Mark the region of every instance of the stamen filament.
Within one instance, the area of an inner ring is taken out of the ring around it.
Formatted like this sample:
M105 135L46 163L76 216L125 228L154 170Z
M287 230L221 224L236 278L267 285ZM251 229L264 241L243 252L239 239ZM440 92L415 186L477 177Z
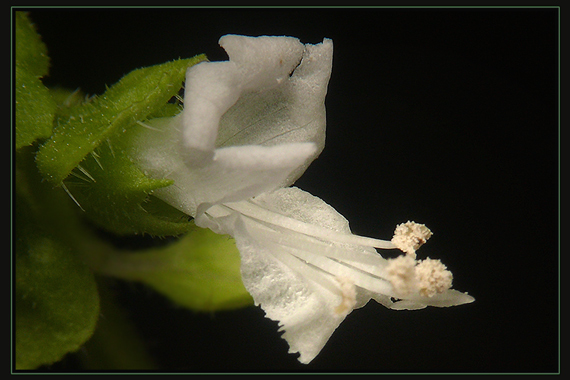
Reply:
M246 216L244 216L253 222L262 224L269 230L273 231L274 235L272 237L278 244L288 246L293 248L307 250L312 252L316 252L320 255L335 259L344 263L348 262L353 266L361 270L368 271L379 277L385 277L384 268L388 265L388 261L381 256L377 252L371 253L364 253L367 251L361 251L350 249L350 247L340 246L306 235L289 235L287 230L283 229L276 225L269 225Z
M318 284L329 291L334 294L341 295L339 287L329 277L329 273L326 272L307 264L305 261L291 254L286 254L278 244L272 241L266 241L266 245L271 248L271 255L284 264L307 279ZM254 231L246 226L250 235L259 238L262 233L261 231Z
M242 214L255 219L277 225L302 234L340 243L344 243L353 244L384 249L394 249L397 247L390 241L389 241L354 235L332 230L300 221L264 208L250 201L242 202L225 203L226 206Z
M294 255L286 254L278 249L272 250L272 255L296 272L300 274L305 278L313 282L318 284L332 293L337 295L341 295L339 287L329 278L330 274L311 265L307 265L307 263Z
M327 257L314 254L309 251L299 250L287 247L291 254L317 267L326 272L334 275L338 277L349 277L354 283L356 285L376 293L385 294L389 294L393 293L392 285L387 281L381 278L374 276L370 273L359 270L353 267L347 266L340 262Z
M393 294L393 288L390 282L385 279L383 268L385 265L383 261L380 261L380 267L375 266L364 268L360 268L356 265L352 265L339 260L337 253L344 251L341 247L336 247L333 245L327 245L322 242L314 241L310 241L306 238L300 241L298 236L293 236L295 239L282 234L263 225L259 225L259 227L248 229L251 235L270 243L276 248L271 253L279 252L282 256L281 250L285 250L293 256L314 267L328 274L338 277L349 277L354 283L354 284L374 292L384 294ZM260 227L266 227L262 231ZM253 222L252 218L246 217ZM326 257L329 255L333 257Z

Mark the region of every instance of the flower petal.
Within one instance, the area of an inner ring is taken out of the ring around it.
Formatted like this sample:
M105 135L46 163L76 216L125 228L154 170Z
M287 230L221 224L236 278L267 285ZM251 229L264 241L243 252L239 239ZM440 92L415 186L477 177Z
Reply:
M279 84L287 78L300 61L305 47L297 38L268 36L252 37L237 35L225 35L220 38L219 43L228 54L230 61L235 63L239 67L241 76L241 86L243 90L250 90L261 91L266 90Z
M323 149L325 140L326 113L324 104L329 79L331 74L333 45L331 39L325 39L322 43L315 45L306 44L300 64L290 76L285 78L281 84L270 89L262 91L245 91L237 102L222 116L216 142L216 147L254 144L268 146L296 142L314 142L318 149L305 163L289 176L283 186L289 186L300 176ZM258 38L250 38L252 44Z
M242 78L239 70L233 62L204 62L187 69L184 102L185 106L182 115L182 141L185 147L191 151L196 150L204 152L212 152L215 148L215 144L220 118L237 100L241 93L241 86Z
M148 175L154 178L166 178L174 181L173 185L155 190L154 195L187 214L195 217L200 204L211 204L236 201L249 198L264 192L274 190L297 168L313 155L316 149L314 143L292 143L269 147L257 146L240 146L217 149L210 160L197 162L184 154L177 154L179 135L176 125L180 117L172 119L166 118L153 120L149 123L151 128L146 128L138 133L136 147L133 156Z
M252 145L222 148L216 150L212 164L202 170L199 183L195 183L196 199L202 202L214 203L231 202L247 199L259 194L276 190L290 173L304 163L316 150L314 143L291 143L268 147Z
M369 294L353 284L350 280L339 275L334 275L308 264L295 254L307 248L305 244L308 237L298 233L288 237L287 232L277 231L245 215L231 210L231 204L214 206L196 220L197 225L210 228L219 233L229 233L234 237L241 256L242 279L246 288L253 298L256 304L261 306L268 318L279 321L284 338L289 343L291 353L300 352L299 360L304 363L310 362L320 351L334 331L353 308L363 306L370 298ZM347 220L322 200L296 188L283 188L272 192L262 194L254 200L256 204L299 221L313 224L341 233L350 232ZM324 254L327 245L323 245L323 258L327 260ZM366 254L365 250L359 249L360 254Z
M415 301L424 304L428 306L441 307L445 307L456 306L473 302L476 299L467 293L463 293L453 289L449 289L442 293L438 293L431 297L419 296L410 299L410 301Z
M188 148L194 148L204 151L213 150L218 130L220 118L238 99L242 92L254 91L258 92L268 90L284 82L301 60L304 50L304 46L297 38L287 37L250 37L234 35L226 35L221 38L219 42L229 55L230 60L223 62L207 62L190 68L187 73L186 80L184 122L184 141Z
M342 304L342 294L338 291L334 292L334 283L325 275L319 280L309 280L307 276L315 278L320 275L315 273L310 274L301 272L298 267L304 267L310 273L311 269L307 265L276 246L264 244L259 240L252 238L244 222L240 228L236 228L235 235L237 246L240 252L242 262L241 266L242 278L245 287L253 298L256 305L260 305L268 318L278 321L284 333L282 336L290 346L289 353L300 352L299 362L308 363L320 352L334 331L345 317L345 313L340 314L334 313L334 309ZM329 286L322 286L328 280Z
M321 44L304 46L294 37L250 37L228 35L219 40L230 56L230 62L205 62L192 67L187 71L184 112L176 117L168 120L153 120L144 125L152 127L140 133L134 158L146 174L156 178L166 178L175 181L174 185L158 190L153 194L190 215L196 216L199 205L238 201L290 184L300 176L318 155L324 146L325 128L324 100L332 62L332 41L327 39Z
M453 289L449 289L442 293L438 293L431 297L420 296L419 294L400 300L383 305L394 310L415 310L424 308L428 306L441 307L445 307L456 306L473 302L476 299L466 293L463 293Z

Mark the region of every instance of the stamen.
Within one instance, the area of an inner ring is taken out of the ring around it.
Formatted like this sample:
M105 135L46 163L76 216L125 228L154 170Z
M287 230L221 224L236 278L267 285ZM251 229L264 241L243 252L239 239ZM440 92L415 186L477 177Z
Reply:
M289 248L288 250L295 256L325 271L338 277L350 277L356 285L374 292L383 294L392 293L392 288L388 281L364 271L358 269L353 267L347 266L340 262L327 257L321 256L308 251Z
M453 275L441 261L428 258L417 263L415 270L419 288L419 291L422 296L432 297L438 293L442 293L451 287L452 283Z
M408 221L397 226L394 232L394 235L391 241L395 246L407 254L411 255L414 259L416 256L415 251L421 247L433 234L425 225L416 223L412 221Z
M272 247L271 254L291 268L327 288L336 295L339 291L328 277L349 279L355 285L378 294L384 294L394 296L405 296L418 291L421 295L430 297L451 287L451 273L438 260L424 260L421 266L415 259L415 250L433 235L431 231L423 225L411 221L397 226L393 241L406 243L405 248L409 250L406 255L387 260L378 254L365 250L369 247L382 248L392 244L391 242L351 235L350 233L340 232L297 220L266 208L250 200L214 205L204 211L206 217L218 218L235 212L239 213L244 220L250 235ZM343 311L349 301L343 301L338 309Z
M427 297L432 297L439 293L443 293L451 287L452 283L453 275L440 260L435 260L428 258L418 262L409 255L404 255L396 258L388 260L389 264L386 269L389 279L397 293L403 296L407 296L412 293L417 292L422 296Z
M308 250L344 262L349 262L363 270L367 270L363 266L378 268L378 271L372 271L376 276L383 277L383 269L387 264L387 260L376 252L372 253L364 250L361 246L359 250L351 249L353 247L342 246L310 236L304 234L298 235L291 235L289 230L280 226L257 220L248 216L243 216L254 222L260 224L273 231L280 234L274 237L278 243L295 248Z
M343 315L352 310L353 310L356 303L356 289L354 284L350 278L344 277L336 277L337 282L339 283L342 294L342 298L341 302L335 309L335 313L339 315Z
M336 277L349 277L356 285L377 293L389 294L393 293L391 284L385 279L380 276L384 274L382 267L370 267L363 269L354 266L337 259L337 255L331 252L335 247L330 245L327 247L322 245L316 244L301 236L293 236L292 238L271 229L266 226L256 223L258 227L248 229L251 235L259 239L263 239L266 243L271 242L275 248L272 252L282 250L310 265ZM327 253L332 257L325 256L326 248L330 248ZM342 251L342 248L338 247L335 252Z
M415 268L417 261L409 255L402 255L389 260L389 264L386 269L388 276L388 278L397 294L400 296L407 296L417 289L416 275Z
M338 287L329 277L331 276L326 272L320 271L319 269L307 264L307 263L295 256L287 254L277 249L272 250L272 255L294 271L300 274L305 278L321 286L333 294L341 295ZM274 246L274 248L278 248L278 246Z
M278 225L284 228L307 235L339 243L345 243L378 248L383 249L393 249L397 247L389 241L349 234L332 230L300 221L264 208L250 201L245 202L225 203L226 206L242 214L258 220Z

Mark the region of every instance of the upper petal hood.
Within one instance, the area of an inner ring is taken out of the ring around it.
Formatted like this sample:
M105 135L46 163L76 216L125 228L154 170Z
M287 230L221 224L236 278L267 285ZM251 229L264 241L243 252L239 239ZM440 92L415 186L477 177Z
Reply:
M290 37L278 37L262 36L254 38L237 35L225 35L219 39L219 45L225 49L231 61L238 66L242 77L241 82L242 90L263 91L278 85L287 79L302 59L305 46L296 38Z
M152 127L141 132L132 156L149 177L174 179L175 185L157 191L153 194L194 217L200 204L246 199L264 192L291 184L300 176L324 148L326 122L324 101L332 64L332 41L328 39L317 45L303 45L294 37L251 37L228 35L220 38L220 44L227 50L230 60L223 62L205 62L189 68L187 73L183 113L175 118L151 120L148 124Z
M272 78L282 78L277 85L263 91L244 91L234 105L222 116L215 146L246 145L252 144L270 146L286 143L311 142L316 145L316 150L300 167L288 176L281 186L288 186L300 177L313 160L321 153L325 143L326 119L325 98L332 68L333 42L329 39L324 39L322 43L314 45L309 44L305 45L298 65L290 75L283 78L275 72ZM251 43L251 38L233 35L247 42ZM259 37L253 40L268 38L286 38L284 37Z

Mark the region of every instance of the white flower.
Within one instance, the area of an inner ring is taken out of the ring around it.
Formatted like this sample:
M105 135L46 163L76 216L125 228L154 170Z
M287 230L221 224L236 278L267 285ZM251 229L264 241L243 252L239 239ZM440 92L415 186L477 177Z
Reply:
M249 37L229 35L220 38L220 44L228 53L230 61L201 63L190 68L187 73L183 112L175 118L155 120L140 135L133 157L148 176L173 179L175 184L152 193L194 218L197 225L234 237L241 256L241 271L244 285L269 318L278 321L292 353L299 352L301 362L308 363L316 356L348 313L373 299L392 309L415 309L427 306L451 306L474 301L472 297L451 289L451 275L442 264L433 260L415 261L415 250L432 235L426 227L410 222L397 228L393 242L353 235L345 218L320 199L291 186L323 149L325 132L325 96L332 65L332 41L328 39L317 45L304 45L292 37ZM398 246L409 253L399 258L386 260L374 248L393 249Z

